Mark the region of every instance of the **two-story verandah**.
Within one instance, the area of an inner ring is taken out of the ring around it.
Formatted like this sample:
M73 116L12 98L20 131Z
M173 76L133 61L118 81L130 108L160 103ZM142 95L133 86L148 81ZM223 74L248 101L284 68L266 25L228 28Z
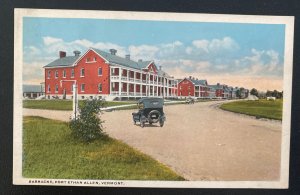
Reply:
M176 80L172 77L170 77L160 69L156 71L152 71L138 70L115 64L110 66L110 95L120 97L147 97L151 96L168 98L172 98L177 97L177 84Z

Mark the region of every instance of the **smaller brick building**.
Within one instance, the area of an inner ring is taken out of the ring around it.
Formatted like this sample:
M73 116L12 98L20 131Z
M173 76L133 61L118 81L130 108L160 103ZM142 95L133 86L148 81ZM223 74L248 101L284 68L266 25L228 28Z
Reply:
M196 98L209 98L209 93L210 89L209 88L206 80L201 80L193 78L190 76L189 78L185 78L178 83L178 94L177 94L179 98L193 97Z

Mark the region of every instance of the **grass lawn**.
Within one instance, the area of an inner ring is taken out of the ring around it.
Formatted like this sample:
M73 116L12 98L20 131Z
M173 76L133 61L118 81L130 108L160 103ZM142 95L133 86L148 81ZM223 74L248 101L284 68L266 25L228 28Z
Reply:
M227 103L221 105L221 109L227 110L230 111L259 117L260 118L266 118L271 119L282 120L282 113L283 101L279 99L275 101L262 100L256 101L239 101Z
M185 180L166 166L146 155L115 139L105 136L101 139L88 144L78 142L71 137L67 123L38 117L23 117L23 176L27 178L41 178L64 179L105 179L148 180Z
M38 109L57 110L72 110L72 100L23 100L23 107L25 108ZM121 105L132 104L132 102L106 102L105 105L107 107ZM79 102L79 106L80 105L84 102L80 100Z

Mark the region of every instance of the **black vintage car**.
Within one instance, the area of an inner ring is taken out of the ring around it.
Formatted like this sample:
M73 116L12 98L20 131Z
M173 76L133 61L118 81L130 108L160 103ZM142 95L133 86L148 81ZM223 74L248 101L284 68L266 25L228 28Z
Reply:
M139 110L137 113L132 113L134 124L136 124L136 122L139 122L141 127L145 127L145 123L149 123L151 126L151 124L159 122L159 123L161 127L164 125L164 122L166 119L165 115L163 111L164 100L161 98L141 98L137 103Z

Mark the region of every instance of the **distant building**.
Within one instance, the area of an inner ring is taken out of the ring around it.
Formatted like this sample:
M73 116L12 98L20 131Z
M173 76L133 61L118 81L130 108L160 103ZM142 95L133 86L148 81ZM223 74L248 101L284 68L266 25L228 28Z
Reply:
M23 85L23 97L26 98L34 99L40 96L45 94L44 89L42 85Z

